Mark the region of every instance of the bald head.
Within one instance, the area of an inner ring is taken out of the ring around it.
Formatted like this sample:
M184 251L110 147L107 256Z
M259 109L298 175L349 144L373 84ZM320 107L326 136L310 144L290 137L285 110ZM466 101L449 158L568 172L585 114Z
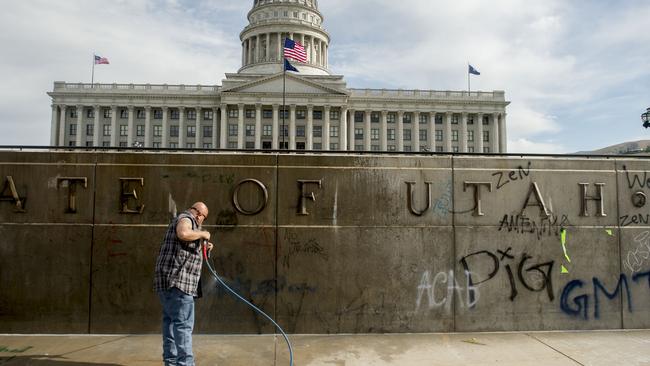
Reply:
M207 205L204 204L206 203L200 202L195 202L190 208L193 212L199 223L201 223L208 217L209 211Z

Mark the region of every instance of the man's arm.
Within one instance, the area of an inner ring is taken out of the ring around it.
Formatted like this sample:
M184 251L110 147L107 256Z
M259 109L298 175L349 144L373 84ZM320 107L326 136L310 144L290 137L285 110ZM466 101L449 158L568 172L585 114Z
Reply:
M176 233L179 239L185 242L192 242L201 239L210 240L210 233L207 231L196 231L192 230L192 224L189 218L182 218L178 223L176 229Z

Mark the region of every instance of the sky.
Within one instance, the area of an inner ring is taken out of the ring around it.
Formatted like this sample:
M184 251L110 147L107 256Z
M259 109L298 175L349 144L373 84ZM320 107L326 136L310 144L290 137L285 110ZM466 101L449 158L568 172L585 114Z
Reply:
M643 129L640 116L650 105L650 0L544 0L454 0L319 0L319 7L325 18L324 26L331 36L329 68L333 74L344 75L349 88L370 88L440 90L466 90L468 61L482 74L472 78L472 90L504 90L510 105L507 109L508 151L514 153L567 153L592 150L623 142L650 138L650 130ZM90 82L93 52L108 58L112 64L96 67L95 81L102 83L128 83L221 85L225 73L236 72L241 66L241 44L238 35L247 23L246 15L253 5L253 0L24 0L6 2L0 15L0 129L0 145L49 145L52 100L46 93L52 90L54 81Z

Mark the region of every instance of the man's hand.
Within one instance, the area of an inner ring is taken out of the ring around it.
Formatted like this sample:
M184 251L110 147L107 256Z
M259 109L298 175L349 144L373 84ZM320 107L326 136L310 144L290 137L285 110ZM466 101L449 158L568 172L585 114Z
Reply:
M203 240L208 240L209 242L211 235L209 231L203 231L201 232Z
M210 251L212 250L214 246L213 243L209 242L207 244L203 244L207 246L207 250Z

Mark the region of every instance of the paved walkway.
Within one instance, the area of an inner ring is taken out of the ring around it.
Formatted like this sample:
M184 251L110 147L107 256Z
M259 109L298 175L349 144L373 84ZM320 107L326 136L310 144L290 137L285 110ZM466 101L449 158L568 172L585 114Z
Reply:
M576 365L622 365L631 366L650 365L650 330L633 331L502 333L423 334L415 335L366 335L292 336L297 366L341 366L398 365L402 366L437 365L449 366L486 365L512 366L541 365L545 366ZM0 365L73 366L85 365L106 366L127 365L131 366L160 365L160 337L155 335L95 336L80 336L0 335ZM198 365L240 366L265 366L288 365L288 354L283 338L271 336L195 336L195 353Z

